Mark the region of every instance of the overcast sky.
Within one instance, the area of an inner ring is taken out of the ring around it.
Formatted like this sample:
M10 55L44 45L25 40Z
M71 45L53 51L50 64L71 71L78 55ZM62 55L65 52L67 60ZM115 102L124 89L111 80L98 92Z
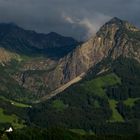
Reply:
M52 31L55 32L65 35L74 37L78 39L83 39L88 38L94 34L99 28L100 26L113 17L119 17L119 18L127 20L133 23L137 26L140 26L140 0L0 0L0 22L13 22L27 29L30 29L35 30L38 32L42 32L47 33Z

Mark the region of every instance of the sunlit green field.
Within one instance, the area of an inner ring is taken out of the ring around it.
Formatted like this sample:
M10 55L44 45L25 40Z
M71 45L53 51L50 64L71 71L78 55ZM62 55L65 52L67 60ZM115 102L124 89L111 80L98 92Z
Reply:
M124 104L128 106L133 107L134 106L136 101L140 100L140 98L128 98L128 99L124 101Z
M24 121L20 121L19 123L19 118L15 115L14 114L10 115L5 114L3 109L1 107L0 109L0 123L8 123L12 125L15 129L20 128L22 128L26 125L22 124L24 123Z
M2 96L0 96L0 100L1 98L3 100L11 103L11 105L13 105L17 107L26 108L30 107L31 109L31 105L20 103L6 98Z
M109 104L112 111L112 117L110 121L113 122L113 121L118 122L124 122L124 119L123 118L116 108L118 102L114 100L109 100Z
M105 91L104 88L108 86L112 86L117 84L121 84L121 80L116 74L112 73L101 77L99 77L97 78L87 82L84 84L84 88L88 90L89 91L93 91L94 93L95 94L101 97L106 97Z

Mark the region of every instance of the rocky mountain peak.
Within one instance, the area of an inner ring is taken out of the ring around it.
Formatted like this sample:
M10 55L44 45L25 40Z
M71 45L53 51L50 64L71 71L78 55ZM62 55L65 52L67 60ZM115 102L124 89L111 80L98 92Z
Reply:
M128 36L128 32L133 33L133 31L139 30L128 22L115 17L108 22L103 25L94 37L90 39L79 47L77 48L60 62L62 75L60 76L64 79L60 80L65 82L69 81L82 73L87 71L90 67L93 67L98 63L108 57L110 57L114 59L114 60L118 58L120 56L129 57L133 57L138 60L140 60L138 53L140 52L138 47L137 47L140 43L140 39L136 41L134 41L135 35L131 34Z
M124 21L119 18L115 17L113 18L105 24L120 24L120 25L124 23Z
M126 31L131 31L133 32L140 31L140 29L139 29L132 24L124 20L122 20L116 17L113 18L109 21L103 25L97 33L98 36L102 36L106 37L113 36L116 32L121 31L119 32L124 33Z
M97 36L104 37L108 37L112 36L119 30L123 30L125 25L125 21L123 21L120 19L116 17L113 18L109 21L103 25L97 33Z

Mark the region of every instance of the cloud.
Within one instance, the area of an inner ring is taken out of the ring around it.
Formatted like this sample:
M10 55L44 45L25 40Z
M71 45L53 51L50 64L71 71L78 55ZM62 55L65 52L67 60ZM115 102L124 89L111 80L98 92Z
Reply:
M37 30L35 31L47 33L52 31L57 32L64 35L71 36L81 40L82 39L88 38L93 35L98 30L100 26L110 19L112 17L116 16L129 21L139 26L140 16L139 17L140 9L140 0L0 0L0 22L14 22L23 27L27 29Z
M86 28L87 29L86 38L88 38L95 33L97 28L96 29L97 24L92 23L89 19L85 18L79 22L79 26L80 25Z
M86 31L82 38L80 39L84 39L84 40L91 37L93 35L94 35L103 23L111 18L111 17L99 14L100 13L95 13L97 14L94 14L93 18L87 17L80 18L72 17L68 16L70 15L62 14L62 16L67 23L72 25L74 29L79 28L85 29Z
M64 20L69 23L71 24L75 24L78 23L74 21L71 17L64 15L63 16Z
M80 27L84 29L86 29L85 36L84 34L83 39L89 38L91 36L96 32L96 26L98 25L96 25L90 21L90 20L86 18L82 19L73 19L73 18L68 16L64 16L64 20L68 23L72 25L73 25L74 28L78 27L76 28Z

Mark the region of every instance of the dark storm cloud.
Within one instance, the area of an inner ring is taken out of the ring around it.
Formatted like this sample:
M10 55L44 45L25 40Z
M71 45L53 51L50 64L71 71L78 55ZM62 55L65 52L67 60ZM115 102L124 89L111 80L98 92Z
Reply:
M48 33L48 32L53 31L66 35L69 35L77 38L80 39L86 38L90 36L96 32L101 25L112 17L116 16L129 21L137 25L139 25L140 17L139 15L140 11L140 0L0 0L0 22L14 22L23 27L29 29L35 29L36 31Z

